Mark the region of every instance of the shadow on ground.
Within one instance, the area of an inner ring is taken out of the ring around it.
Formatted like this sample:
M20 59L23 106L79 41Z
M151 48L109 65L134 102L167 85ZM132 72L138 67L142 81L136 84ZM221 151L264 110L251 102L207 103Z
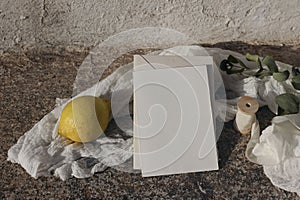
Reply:
M213 47L218 48L235 51L244 54L248 53L252 54L256 54L262 57L267 55L271 55L272 56L277 60L297 67L300 67L300 44L298 45L293 46L285 45L278 46L270 45L258 45L250 44L240 41L234 41L232 42L222 42L214 44L201 44L201 46L206 47Z

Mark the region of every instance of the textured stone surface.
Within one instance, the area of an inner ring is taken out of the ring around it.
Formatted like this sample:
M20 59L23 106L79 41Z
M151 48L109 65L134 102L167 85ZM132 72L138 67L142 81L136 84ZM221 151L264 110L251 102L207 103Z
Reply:
M300 42L300 17L299 13L300 1L296 0L283 1L279 0L268 1L254 0L250 1L242 0L168 0L158 1L140 0L136 1L128 0L114 0L110 1L86 0L24 0L20 1L2 0L0 4L0 50L25 48L31 46L49 45L54 46L60 45L65 46L76 45L88 47L93 46L112 35L129 29L152 26L174 29L190 36L198 42L207 42L211 43L236 40L274 44L294 44Z
M88 50L68 51L61 49L45 49L43 50L29 51L18 54L4 54L0 56L0 101L1 105L0 116L0 133L1 137L0 146L0 198L14 199L19 198L43 199L56 198L88 199L93 197L106 199L110 197L120 199L165 198L222 199L299 199L295 193L290 193L274 187L264 174L261 166L251 163L245 158L244 153L249 136L242 136L233 129L232 122L226 123L218 144L220 171L154 177L150 178L142 178L140 174L131 174L110 169L87 179L77 179L73 178L65 182L53 177L42 177L36 180L30 177L21 166L6 161L8 149L28 130L46 114L55 107L55 97L66 98L72 94L72 84L76 74L76 69L87 54ZM242 53L250 52L265 55L272 55L279 60L291 64L299 65L300 49L294 46L257 46L249 45L239 42L221 43L212 46L238 51ZM259 110L258 117L262 129L268 125L273 116L265 106ZM131 56L123 56L115 61L106 73L106 75L122 64L132 60ZM139 50L133 53L144 53L145 51Z

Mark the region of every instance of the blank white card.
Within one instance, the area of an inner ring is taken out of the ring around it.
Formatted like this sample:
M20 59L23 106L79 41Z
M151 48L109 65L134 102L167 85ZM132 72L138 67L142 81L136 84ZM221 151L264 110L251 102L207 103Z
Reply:
M209 79L212 75L211 71L213 64L212 58L208 56L181 57L177 56L142 56L136 55L134 58L134 70L133 74L134 94L134 169L141 169L143 177L162 175L183 173L216 170L218 169L218 163L213 115L212 114L210 83Z

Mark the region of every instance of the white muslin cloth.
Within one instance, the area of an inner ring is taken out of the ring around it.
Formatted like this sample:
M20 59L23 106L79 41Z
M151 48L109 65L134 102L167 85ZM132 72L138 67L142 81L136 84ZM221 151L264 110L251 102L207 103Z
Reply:
M94 173L105 170L107 167L111 167L119 165L125 162L132 157L132 138L125 140L117 136L119 135L132 136L132 126L128 121L128 129L124 130L125 125L121 131L116 125L109 128L114 137L107 137L103 136L92 142L86 143L74 143L67 139L57 134L59 119L62 109L71 100L61 101L59 106L45 116L29 131L19 138L17 144L10 148L8 152L8 160L20 164L32 177L37 178L40 176L47 176L53 174L65 180L73 176L77 178L84 178L92 176ZM90 95L97 96L103 96L108 97L117 88L121 86L123 90L132 89L131 78L125 80L127 77L120 79L120 77L133 67L129 64L119 69L113 74L89 89L79 94L78 96Z
M273 118L271 127L270 125L263 131L261 137L256 122L252 127L251 138L247 146L246 153L247 158L251 161L258 164L263 165L264 172L274 185L291 192L296 192L300 197L300 126L300 114L292 114L294 115L278 116Z
M107 131L109 135L116 136L125 135L129 139L124 139L120 137L111 137L103 136L93 142L83 144L79 143L73 143L57 134L57 129L60 113L68 100L63 102L41 120L30 130L21 137L18 141L8 152L8 160L19 164L33 177L46 176L55 175L65 180L73 176L77 178L91 177L94 173L102 171L108 167L116 167L126 164L121 168L132 172L131 163L133 143L132 142L132 121L127 119L122 126L129 127L121 130L115 125L111 125ZM300 161L299 157L300 153L299 134L300 114L282 117L275 117L271 126L264 130L261 136L258 124L257 122L253 124L251 132L252 136L247 148L246 156L252 161L263 165L265 174L270 178L273 184L286 190L294 192L300 192L299 172ZM280 94L287 92L292 92L299 96L299 94L294 90L289 81L281 83L276 81L271 77L260 79L253 77L246 78L241 75L228 75L220 70L221 80L216 79L214 85L215 92L224 84L227 92L227 99L217 98L214 104L214 115L226 121L233 120L237 111L236 105L238 98L246 95L256 98L261 106L267 105L272 112L277 113L277 107L275 101L275 97ZM132 77L130 72L128 76L122 76L132 69L132 64L128 64L119 68L105 79L97 83L92 87L78 95L89 95L111 97L111 94L116 91L132 91ZM160 52L160 55L171 55L194 56L209 55L213 56L216 64L215 69L218 69L220 62L231 54L241 59L251 67L255 63L248 62L242 55L235 52L213 48L204 48L197 46L177 46ZM291 66L278 62L279 68L291 70ZM128 104L120 100L120 108ZM127 117L121 114L113 117ZM131 101L127 99L123 101ZM128 166L125 162L129 162ZM216 73L220 71L215 70Z

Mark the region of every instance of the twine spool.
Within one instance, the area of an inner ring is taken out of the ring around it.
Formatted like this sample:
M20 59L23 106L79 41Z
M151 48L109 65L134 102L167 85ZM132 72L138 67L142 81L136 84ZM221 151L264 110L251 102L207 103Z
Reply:
M243 134L246 134L251 132L251 129L253 124L256 120L256 115L254 114L258 111L259 105L256 99L253 98L248 96L243 96L238 100L237 105L238 110L236 116L234 125L236 130Z

